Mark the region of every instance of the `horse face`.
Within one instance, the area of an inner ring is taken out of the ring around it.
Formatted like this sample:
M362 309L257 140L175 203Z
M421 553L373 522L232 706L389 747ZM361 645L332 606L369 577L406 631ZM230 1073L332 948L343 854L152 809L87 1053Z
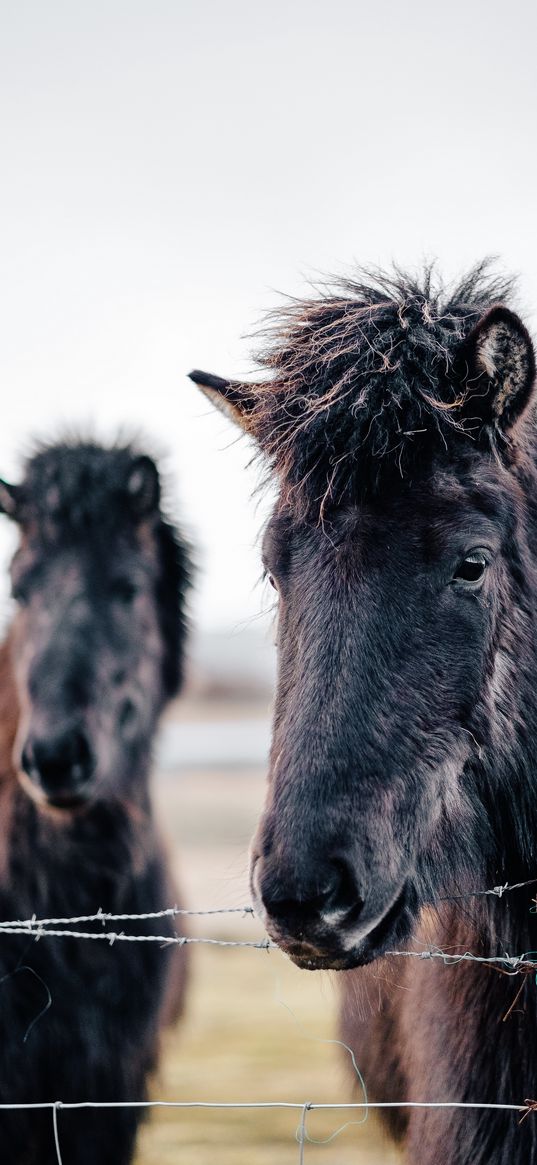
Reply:
M102 546L51 549L29 544L17 553L12 570L14 594L20 606L13 629L14 666L21 711L15 759L22 784L33 797L66 807L115 788L119 791L153 727L161 699L162 651L154 593L155 582L152 558L138 544L118 541L110 563L110 548Z
M300 966L349 967L369 960L407 939L418 910L435 883L435 865L446 846L470 869L474 853L468 842L476 827L471 767L497 721L495 709L509 680L504 628L498 626L498 614L516 587L509 567L517 508L498 475L477 465L459 478L444 472L388 500L336 513L324 529L276 512L263 540L265 564L279 595L278 645L279 673L267 804L252 848L252 892L269 932Z
M69 450L73 464L68 471L60 458L61 470L71 486L50 486L44 504L37 505L35 483L21 487L15 516L21 525L21 541L11 567L13 594L18 606L10 637L20 713L13 760L22 787L39 803L65 810L82 806L97 798L134 795L133 782L145 765L157 717L168 691L162 612L162 564L158 538L162 527L158 507L158 480L155 468L148 458L125 458L114 479L115 462L93 465L97 456L84 455L97 480L113 478L107 496L105 487L95 514L91 513L92 480L87 465L83 465L86 490L79 521L74 499L81 470L75 450ZM177 589L170 604L170 624L180 621Z
M535 568L525 539L532 520L524 498L533 491L533 423L523 427L534 397L535 361L531 340L521 320L497 299L504 289L476 268L450 296L433 285L430 269L421 285L399 273L366 284L350 281L314 300L291 302L270 329L271 345L260 357L272 378L261 384L245 384L198 372L190 374L203 391L256 442L279 482L279 502L265 539L265 565L279 593L279 673L267 804L253 846L251 890L271 936L302 966L343 968L366 962L407 939L421 904L432 901L446 878L452 884L492 859L493 781L501 752L507 769L517 746L516 660L533 635L528 576Z

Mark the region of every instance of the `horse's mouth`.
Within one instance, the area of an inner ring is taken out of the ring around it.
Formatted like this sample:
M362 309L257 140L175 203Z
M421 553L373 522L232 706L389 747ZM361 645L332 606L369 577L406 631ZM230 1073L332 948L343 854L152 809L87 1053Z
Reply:
M87 807L90 800L92 791L89 784L78 790L57 790L53 793L49 793L40 785L31 780L23 770L18 769L17 776L19 783L24 791L40 809L56 811L63 813L73 813L82 811Z
M88 796L80 794L70 794L66 793L46 797L46 802L51 808L60 810L69 811L78 810L87 805L89 799Z
M278 933L270 926L269 931L282 950L299 968L309 970L347 970L370 963L385 954L394 943L404 943L410 934L412 915L410 908L408 888L406 882L386 913L368 933L354 937L352 931L345 933L344 928L330 935L325 932L315 939L295 938Z

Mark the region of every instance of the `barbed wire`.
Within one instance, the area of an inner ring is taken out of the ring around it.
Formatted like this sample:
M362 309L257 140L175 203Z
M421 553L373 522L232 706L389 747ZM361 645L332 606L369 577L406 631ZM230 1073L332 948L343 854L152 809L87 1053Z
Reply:
M84 931L71 929L75 925L98 923L105 927L107 923L121 921L140 922L178 916L201 917L231 915L252 918L256 916L252 906L190 910L174 906L156 911L140 913L106 913L100 908L95 914L37 919L35 915L28 919L0 921L0 933L33 935L36 941L46 937L83 939L90 941L107 941L111 947L117 942L157 943L161 945L206 945L226 947L243 947L262 950L277 949L276 945L268 937L257 940L238 940L182 935L129 934L122 931Z
M83 1101L71 1102L55 1101L24 1103L0 1103L0 1110L51 1110L57 1165L62 1165L59 1112L65 1110L130 1108L145 1109L256 1110L273 1109L300 1111L300 1120L296 1133L299 1150L299 1165L304 1165L306 1143L317 1143L307 1132L307 1117L313 1111L362 1112L366 1118L368 1110L410 1109L484 1110L518 1113L521 1122L537 1110L537 1100L525 1099L524 1104L491 1102L437 1101L364 1101L357 1102L239 1101L235 1102L146 1100L142 1101ZM158 943L162 946L196 944L224 947L245 947L264 950L277 950L278 946L267 937L257 940L237 940L185 935L130 934L106 928L111 923L152 921L164 918L186 917L210 917L231 915L254 920L256 916L252 905L189 910L175 906L144 913L105 913L101 908L93 914L38 919L35 915L28 919L0 921L0 933L30 936L36 941L46 938L68 938L92 941L106 941L112 946L117 942ZM488 956L476 955L469 951L455 953L435 946L418 950L395 950L386 952L388 957L427 960L440 960L447 967L469 962L493 967L510 976L537 970L537 960L531 957L535 952L512 955L508 953ZM503 885L454 897L445 901L488 895L502 898L506 893L537 884L537 878L523 882ZM94 923L103 929L90 931L72 928ZM349 1121L331 1134L331 1140L355 1121Z
M106 913L100 908L96 913L76 916L38 919L34 913L31 919L22 920L0 921L0 929L13 926L24 926L37 925L44 926L71 925L92 922L131 921L151 920L165 917L186 916L208 916L232 914L238 914L246 916L255 916L254 908L249 905L240 907L220 908L212 908L200 910L185 909L174 906L156 911L132 914L126 913Z
M106 941L112 947L116 942L137 943L156 943L162 946L209 945L213 946L247 948L265 950L278 950L278 946L268 938L257 940L229 940L198 936L129 934L121 931L86 932L77 930L48 928L36 920L35 925L4 925L0 927L0 934L22 934L33 937L37 941L46 938L69 938L92 941Z
M436 947L424 949L420 951L411 950L403 951L394 950L385 952L386 957L405 958L416 958L422 960L440 960L447 966L454 966L463 962L469 962L502 968L513 974L524 972L537 971L537 962L530 958L528 954L515 955L513 956L508 954L491 956L479 956L467 951L459 953L448 952Z
M466 900L473 897L490 896L495 896L501 899L506 893L537 884L537 877L528 880L512 884L507 883L483 890L478 890L446 896L442 896L437 900L442 902L451 901Z
M124 921L143 921L169 917L202 917L234 915L256 919L256 912L252 904L233 907L219 907L199 909L189 909L176 906L164 908L159 910L141 913L116 913L106 912L99 908L95 913L68 917L54 917L38 919L35 913L30 919L0 920L0 929L11 933L14 928L45 928L61 926L70 926L86 923L96 922L104 925L109 922ZM488 889L476 890L440 897L436 901L446 902L463 900L474 897L487 896L494 896L501 899L507 893L537 884L537 877L516 883L504 883Z
M208 945L229 948L248 948L268 951L280 949L269 937L249 940L241 940L188 935L132 934L106 928L107 923L121 921L140 922L178 916L203 917L231 915L255 919L254 907L250 906L188 910L174 906L157 911L138 913L107 913L99 909L95 914L38 919L35 915L28 919L0 921L0 934L32 936L37 941L46 938L58 938L108 942L111 947L117 942L132 943L156 943L162 946ZM469 951L454 952L444 950L437 945L418 950L390 950L385 953L389 958L412 958L424 961L438 960L448 967L465 962L487 965L513 975L537 971L537 960L535 951L512 955L507 952L488 956L477 955ZM528 882L504 885L487 891L474 891L474 895L493 894L501 898L506 892L537 883L537 878ZM98 922L104 929L96 931L74 930L72 926Z
M194 936L144 935L110 931L98 932L86 932L68 929L62 930L45 928L37 921L34 925L4 926L0 927L0 933L31 936L37 941L46 938L69 938L92 941L107 941L111 947L117 942L136 943L157 943L162 946L206 945L233 948L247 948L268 951L281 949L278 945L268 938L257 940L231 940ZM526 953L519 955L509 955L479 956L467 951L459 953L448 952L436 947L418 951L412 950L400 951L396 950L384 952L386 957L397 958L414 958L422 960L440 960L447 966L454 966L463 962L471 962L501 968L513 974L537 971L537 962L529 957Z

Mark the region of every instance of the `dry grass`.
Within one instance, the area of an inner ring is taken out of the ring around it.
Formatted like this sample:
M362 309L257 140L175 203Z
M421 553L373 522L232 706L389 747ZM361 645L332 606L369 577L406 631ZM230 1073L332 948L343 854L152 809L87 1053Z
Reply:
M321 1042L335 1035L337 991L330 977L299 972L280 955L261 951L197 948L195 954L188 1014L183 1024L167 1038L161 1076L152 1089L155 1096L165 1099L223 1101L287 1100L338 1101L350 1099L350 1074L341 1047ZM298 1147L295 1138L300 1112L223 1110L223 1111L162 1110L154 1113L141 1135L137 1165L271 1165L298 1162ZM373 1115L360 1128L353 1124L328 1145L306 1145L306 1160L324 1165L393 1165L399 1160L381 1133ZM309 1115L307 1125L311 1137L322 1138L330 1136L348 1117L335 1113Z
M193 947L191 986L185 1020L167 1037L159 1080L154 1082L153 1095L161 1099L223 1101L343 1101L352 1099L351 1070L342 1048L326 1042L337 1034L337 977L299 971L279 953L247 949ZM157 807L166 830L179 880L189 905L198 908L244 905L249 899L247 884L248 846L265 793L261 773L195 773L163 777L155 787ZM298 1162L299 1151L295 1136L301 1113L275 1110L169 1110L156 1110L142 1131L136 1165L281 1165ZM398 1159L381 1132L373 1115L360 1127L352 1126L330 1143L321 1146L306 1144L305 1165L395 1165ZM260 934L252 920L232 915L219 919L192 920L191 932L216 937L253 938ZM329 1137L347 1117L334 1113L309 1115L307 1125L311 1137Z

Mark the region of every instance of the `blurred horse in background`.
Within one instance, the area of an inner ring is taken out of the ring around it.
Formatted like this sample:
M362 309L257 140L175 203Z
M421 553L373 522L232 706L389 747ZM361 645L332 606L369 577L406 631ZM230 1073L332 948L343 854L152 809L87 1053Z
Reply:
M185 595L190 581L186 542L161 512L159 475L153 460L130 447L103 448L93 443L65 443L42 448L28 463L21 485L0 482L0 509L17 524L20 537L10 570L16 611L0 655L0 918L69 917L103 912L133 914L157 911L177 902L152 814L148 785L152 745L160 712L180 686L185 632ZM185 950L153 944L92 941L0 936L0 1099L4 1102L144 1100L149 1071L155 1066L162 1020L181 1011L186 969ZM112 1109L61 1114L60 1145L68 1165L124 1165L132 1159L140 1109ZM51 1165L57 1161L50 1113L0 1113L0 1158L16 1165ZM141 923L118 923L125 932L174 935L171 918Z
M534 976L467 962L454 969L438 961L376 961L412 942L418 953L432 942L453 955L467 950L478 956L518 955L537 949L537 919L529 907L536 888L522 887L507 898L472 892L537 878L537 430L535 420L535 359L530 335L510 304L511 287L480 265L449 292L429 269L421 277L364 275L304 301L290 301L276 321L261 363L270 373L264 382L248 384L194 372L192 378L256 441L279 485L279 497L264 535L264 566L279 595L278 645L279 667L267 803L252 847L252 897L270 934L300 967L343 970L373 965L344 977L343 1038L353 1046L371 1098L380 1101L467 1102L475 1109L399 1109L391 1123L414 1165L537 1165L537 1120L495 1109L535 1096L537 1032Z

